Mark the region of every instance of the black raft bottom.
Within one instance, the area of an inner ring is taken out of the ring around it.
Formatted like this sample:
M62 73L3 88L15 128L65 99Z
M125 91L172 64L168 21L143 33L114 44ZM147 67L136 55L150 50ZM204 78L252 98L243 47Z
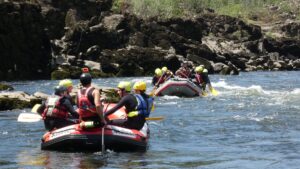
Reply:
M56 150L60 151L81 152L94 152L101 151L102 147L102 140L101 135L67 135L65 136L59 137L47 142L42 142L41 145L41 149L44 150ZM140 142L130 139L118 136L105 136L104 140L105 148L108 149L115 151L123 151L121 152L136 151L143 152L147 150L147 142L145 141Z

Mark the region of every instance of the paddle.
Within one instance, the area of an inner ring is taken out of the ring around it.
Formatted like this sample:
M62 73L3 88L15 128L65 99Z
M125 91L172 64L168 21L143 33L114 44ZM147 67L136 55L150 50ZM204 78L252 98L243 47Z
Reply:
M41 120L42 118L39 114L27 113L21 113L18 117L17 121L20 122L26 122L30 123L33 122L37 122Z
M160 116L161 117L152 117L144 118L149 121L149 120L154 121L164 120L164 117Z
M18 117L17 121L20 122L37 122L41 120L43 118L38 114L37 113L37 109L42 105L40 104L35 104L31 110L32 113L21 113Z
M205 97L208 96L207 92L204 90L203 89L201 95Z
M36 113L37 113L38 108L42 105L40 104L35 104L31 110L31 112Z
M213 96L217 96L218 95L218 91L216 90L212 87L210 88L210 92L211 92Z

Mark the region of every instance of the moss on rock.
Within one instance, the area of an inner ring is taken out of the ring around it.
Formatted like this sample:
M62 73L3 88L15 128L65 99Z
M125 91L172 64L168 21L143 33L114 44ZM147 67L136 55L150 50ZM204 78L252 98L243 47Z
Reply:
M70 72L69 72L65 70L56 70L52 72L51 75L51 80L57 80L70 78Z
M6 84L5 84L0 83L0 91L5 90L9 90L10 91L15 89L11 86Z

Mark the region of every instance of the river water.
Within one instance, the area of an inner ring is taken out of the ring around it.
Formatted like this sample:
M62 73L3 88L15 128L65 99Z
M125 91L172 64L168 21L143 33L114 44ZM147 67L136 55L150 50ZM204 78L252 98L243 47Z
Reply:
M28 123L21 123L17 122L18 115L23 112L29 112L31 109L4 111L0 112L0 168L134 168L202 168L206 169L225 168L238 168L249 169L266 168L270 169L295 168L300 168L300 71L296 72L260 72L242 73L238 76L226 76L214 75L210 76L213 86L220 92L218 97L192 98L164 97L156 98L156 109L151 116L164 116L166 120L149 122L151 131L148 150L144 153L119 153L110 151L104 156L100 153L66 153L40 150L40 140L45 131L42 122ZM16 89L32 93L36 91L41 91L51 94L53 86L59 81L24 81L11 83ZM100 86L116 86L120 80L127 80L136 81L141 79L146 80L149 85L152 77L142 77L140 78L119 78L97 79L92 82ZM78 80L74 80L74 84L78 84Z

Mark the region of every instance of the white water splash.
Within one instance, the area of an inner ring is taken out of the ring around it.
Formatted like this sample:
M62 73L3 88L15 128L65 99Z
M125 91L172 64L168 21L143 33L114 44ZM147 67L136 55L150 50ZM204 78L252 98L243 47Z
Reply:
M162 99L169 100L180 99L180 97L176 96L170 96L166 95L162 97Z
M249 113L245 116L237 115L232 117L236 120L250 120L258 122L266 120L273 120L277 117L275 116L278 116L278 113L275 113L270 115L266 115L262 117L261 116L260 118L258 113Z
M222 80L223 81L215 82L217 83L212 83L212 84L214 87L226 89L227 91L234 90L235 92L238 91L245 92L249 92L259 94L267 94L265 95L277 94L281 92L279 91L269 90L265 90L261 87L263 86L257 85L252 85L248 87L241 86L235 85L230 85L226 83L226 82Z
M298 88L294 89L294 90L290 92L291 94L296 95L300 94L300 88Z
M177 102L164 102L159 104L163 105L175 105L179 103Z

